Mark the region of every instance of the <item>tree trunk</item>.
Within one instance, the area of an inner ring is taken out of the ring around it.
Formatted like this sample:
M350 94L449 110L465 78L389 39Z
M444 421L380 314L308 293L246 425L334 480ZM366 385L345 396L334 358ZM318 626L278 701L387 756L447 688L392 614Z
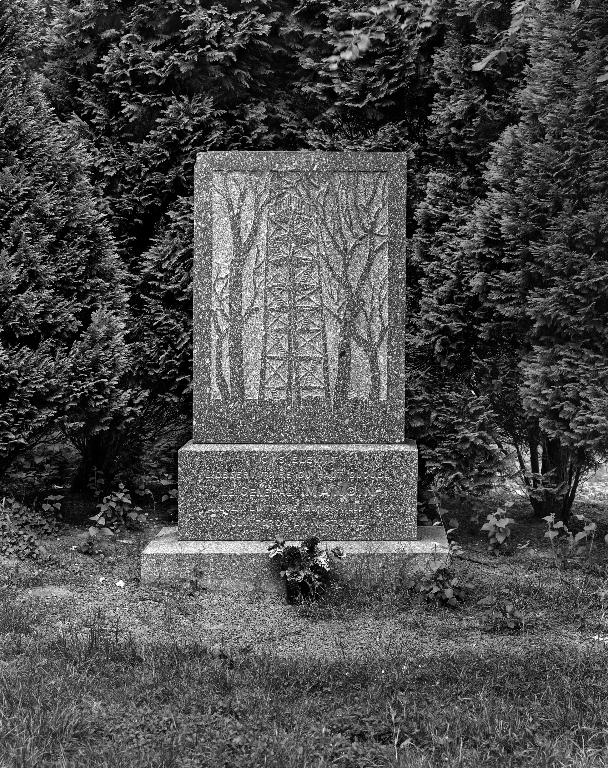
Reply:
M350 389L351 367L352 352L351 347L351 324L347 319L342 326L338 348L337 372L334 393L334 404L340 406L346 403Z
M245 256L235 245L233 259L230 267L229 286L229 325L228 346L230 381L231 401L244 402L245 396L244 368L243 359L243 275Z
M375 403L379 402L380 398L380 372L378 350L371 345L368 354L368 358L370 370L370 400Z
M72 481L72 490L80 493L89 491L88 485L95 473L104 477L102 487L104 491L112 481L115 470L115 450L110 439L109 443L107 433L99 433L89 437L84 448L81 452L81 458Z
M334 392L334 404L338 405L342 405L346 403L348 399L351 384L352 352L352 342L354 337L355 327L355 320L357 315L358 309L351 298L347 303L345 308L344 315L340 328L336 380Z
M570 515L580 474L578 467L570 478L567 467L577 466L572 450L561 445L559 439L542 437L539 442L542 446L542 454L540 470L543 480L543 485L530 489L530 502L536 516L543 517L553 514L556 521L567 523ZM530 445L532 458L536 455L535 450L539 447L537 443ZM532 469L534 472L534 460L532 460Z
M222 402L227 403L230 399L230 391L223 370L223 359L222 355L223 339L218 336L215 351L215 362L214 360L216 381Z

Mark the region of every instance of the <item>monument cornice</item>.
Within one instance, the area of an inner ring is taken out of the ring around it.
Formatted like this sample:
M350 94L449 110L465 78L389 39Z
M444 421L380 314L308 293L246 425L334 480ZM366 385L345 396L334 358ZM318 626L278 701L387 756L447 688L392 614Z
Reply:
M197 170L204 172L254 172L264 173L269 171L330 173L393 172L405 172L407 165L407 152L378 152L301 150L296 152L288 151L261 151L210 151L199 153L196 162Z

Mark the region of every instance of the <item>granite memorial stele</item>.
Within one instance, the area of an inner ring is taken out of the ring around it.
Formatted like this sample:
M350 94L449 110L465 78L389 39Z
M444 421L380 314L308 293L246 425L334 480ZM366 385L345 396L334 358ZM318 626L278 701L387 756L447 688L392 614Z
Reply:
M193 272L193 438L178 453L178 527L164 528L142 553L142 581L171 580L187 576L195 567L201 579L218 584L256 582L268 576L268 547L277 537L296 542L314 534L329 546L340 545L346 553L345 570L364 559L382 567L397 565L414 556L445 556L445 533L441 527L416 528L417 448L404 434L404 381L406 156L401 153L330 152L230 152L199 153L195 173L195 252Z

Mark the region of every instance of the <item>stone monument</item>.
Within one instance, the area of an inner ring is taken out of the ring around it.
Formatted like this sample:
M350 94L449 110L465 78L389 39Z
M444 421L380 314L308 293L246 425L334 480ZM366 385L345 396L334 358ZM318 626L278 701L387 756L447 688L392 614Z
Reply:
M295 542L314 534L332 546L340 544L347 554L345 566L360 558L399 562L405 555L446 554L444 529L416 527L417 448L404 434L405 217L406 159L403 153L302 152L211 152L199 154L195 174L195 203L193 437L178 453L178 527L163 530L142 554L142 580L172 579L195 567L210 581L226 582L229 574L254 579L266 569L267 546L278 536Z

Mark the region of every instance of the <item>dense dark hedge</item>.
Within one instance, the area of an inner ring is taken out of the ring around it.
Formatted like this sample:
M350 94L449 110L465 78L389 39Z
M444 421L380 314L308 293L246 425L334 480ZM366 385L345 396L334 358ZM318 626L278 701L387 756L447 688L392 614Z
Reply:
M24 21L32 12L22 0L9 17L22 29L38 28L36 56L18 62L20 80L11 74L2 108L14 115L11 157L26 157L32 142L18 125L24 109L53 125L46 141L74 169L72 181L60 170L53 211L84 209L47 242L44 216L29 216L37 251L22 258L53 275L59 269L52 248L65 249L62 267L76 263L73 253L86 254L72 317L55 278L52 320L45 325L38 316L27 341L27 322L20 331L21 362L39 373L28 376L7 362L5 380L22 399L5 408L12 449L2 448L5 466L54 419L82 454L81 477L95 461L112 474L121 463L136 466L141 455L170 425L189 423L191 355L192 175L196 152L212 149L356 149L409 151L408 202L408 431L421 445L423 486L464 492L483 488L505 460L518 462L536 510L567 513L582 472L607 451L606 300L606 121L607 11L602 0L525 0L404 0L394 3L259 0L209 3L196 0L61 0L48 4L44 28ZM63 384L52 349L80 358L78 383L62 412L44 405ZM103 398L94 397L85 371L103 367ZM23 280L35 293L42 288L33 269ZM27 173L44 176L53 162L38 170L33 153ZM6 282L5 296L18 296L20 288Z
M69 405L78 397L67 373L76 344L81 344L102 312L118 323L125 310L126 294L123 287L123 274L101 201L89 178L89 152L70 125L60 122L40 90L40 80L27 56L35 50L43 28L40 16L20 0L0 0L0 438L0 476L19 458L46 442L56 442L69 431L74 436L80 428L68 416Z

